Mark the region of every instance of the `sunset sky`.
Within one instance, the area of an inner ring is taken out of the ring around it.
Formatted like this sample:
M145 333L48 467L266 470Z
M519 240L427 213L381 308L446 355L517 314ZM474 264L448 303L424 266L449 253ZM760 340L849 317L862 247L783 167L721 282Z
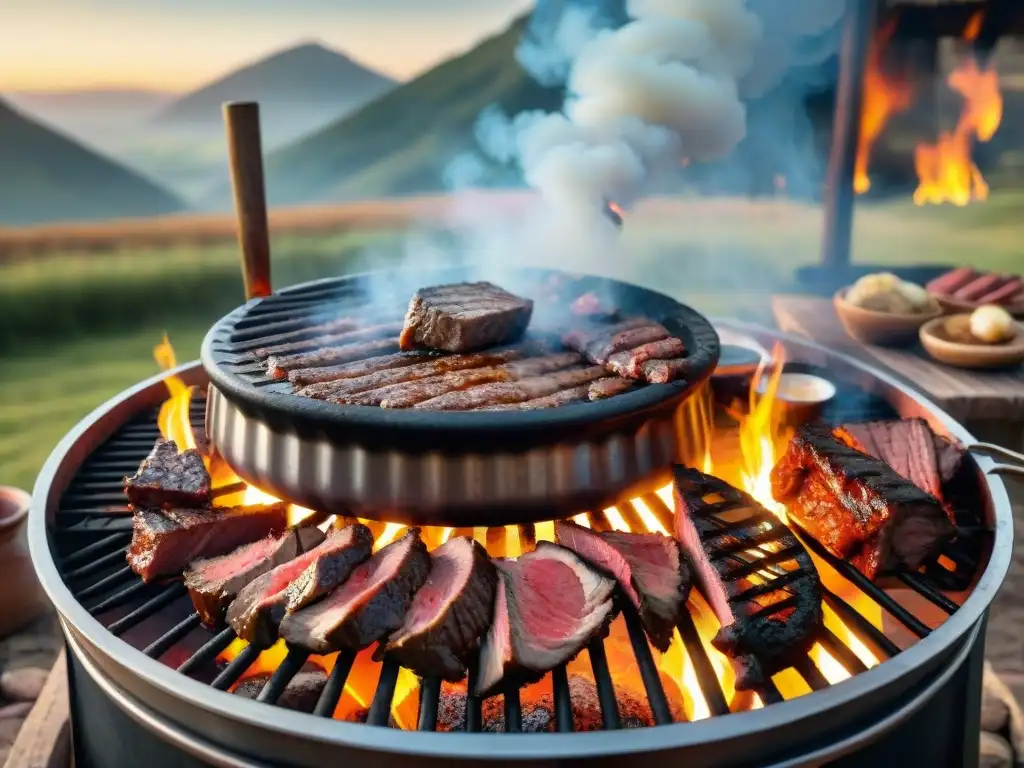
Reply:
M138 88L185 91L269 52L303 41L319 40L390 76L403 80L466 48L534 5L532 0L0 0L0 91L69 90L92 88Z

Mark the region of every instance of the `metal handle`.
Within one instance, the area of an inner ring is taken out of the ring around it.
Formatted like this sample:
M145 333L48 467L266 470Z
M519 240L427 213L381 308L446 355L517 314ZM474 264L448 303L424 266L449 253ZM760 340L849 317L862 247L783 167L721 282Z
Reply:
M225 104L223 109L227 133L229 160L237 222L237 235L242 257L244 287L247 299L269 296L272 292L271 281L269 233L260 132L259 105L253 102L233 102Z
M978 443L967 446L968 451L994 458L1003 459L1013 463L1007 464L997 464L988 470L988 474L1008 474L1024 476L1024 454L1019 453L990 443Z

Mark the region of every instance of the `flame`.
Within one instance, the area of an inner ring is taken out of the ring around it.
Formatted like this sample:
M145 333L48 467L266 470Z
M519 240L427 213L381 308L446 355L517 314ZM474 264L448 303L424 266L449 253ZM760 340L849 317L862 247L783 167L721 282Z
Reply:
M854 179L854 190L858 195L869 191L871 184L868 171L871 154L876 143L884 128L893 116L907 110L912 102L912 87L905 77L887 72L882 62L897 22L895 16L885 23L871 42L868 50L865 68L859 131L859 138L855 162Z
M190 419L190 408L192 396L195 388L187 386L178 376L170 375L163 380L170 396L161 406L158 418L158 422L161 434L168 439L174 440L180 450L193 449L197 446ZM176 356L169 339L165 333L161 342L154 349L154 357L161 370L168 371L176 367Z

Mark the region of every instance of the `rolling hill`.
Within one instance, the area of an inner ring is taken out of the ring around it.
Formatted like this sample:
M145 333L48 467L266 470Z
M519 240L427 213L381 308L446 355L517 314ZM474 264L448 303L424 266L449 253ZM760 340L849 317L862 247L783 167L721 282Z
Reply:
M129 169L28 118L0 99L0 225L22 225L49 222L151 216L182 211L186 205L177 197Z
M345 115L380 96L394 87L395 81L353 61L345 55L316 43L307 43L278 52L234 71L174 101L154 116L152 124L161 129L215 130L219 136L223 131L221 108L224 101L260 101L265 144L270 146L294 139Z
M485 40L466 53L448 60L417 78L398 87L344 119L334 123L301 140L270 154L267 159L268 195L275 205L421 193L442 189L443 171L454 157L473 146L473 127L482 110L495 104L511 115L527 109L556 109L562 104L562 88L545 88L530 79L515 60L515 52L527 23L527 16L513 22L504 32Z

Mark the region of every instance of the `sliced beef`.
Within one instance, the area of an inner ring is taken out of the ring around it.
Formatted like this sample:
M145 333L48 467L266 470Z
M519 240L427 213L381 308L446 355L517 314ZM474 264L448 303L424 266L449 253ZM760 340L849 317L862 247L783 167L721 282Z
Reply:
M814 425L800 428L770 475L773 497L788 507L790 517L835 556L848 561L869 578L895 570L917 570L955 531L940 501L894 471L887 463L844 444L825 427Z
M400 627L416 593L426 581L430 565L430 558L417 528L410 528L403 537L383 548L355 569L347 580L324 600L288 614L280 624L280 634L287 642L315 653L322 654L341 649L360 650L389 635Z
M685 356L685 347L680 339L671 336L666 328L660 324L644 318L633 318L611 325L596 325L584 330L571 331L562 338L566 346L579 352L592 362L606 367L608 371L629 378L654 383L666 383L684 376L688 368Z
M612 324L602 323L591 323L581 328L574 329L563 335L562 342L567 348L575 350L596 364L604 365L610 355L627 348L620 346L623 338L633 338L623 336L637 330L654 328L657 332L659 326L646 318L632 317ZM661 338L666 338L668 334L666 330Z
M690 573L676 540L658 533L597 532L570 521L555 521L556 542L571 549L591 565L616 579L630 601L639 611L645 629L655 647L662 651L667 651L690 590Z
M533 301L516 296L489 282L478 282L434 286L417 291L410 302L399 342L401 349L408 350L419 346L457 353L468 352L514 341L525 332L533 311Z
M342 364L322 367L302 368L289 371L288 380L297 389L317 384L322 384L367 377L372 374L406 368L439 359L438 353L428 352L400 352Z
M587 399L591 401L595 401L612 397L630 390L637 386L635 382L615 377L608 377L594 381L588 386L587 393Z
M496 560L500 577L496 594L494 617L481 649L477 693L483 695L494 690L506 677L515 682L526 682L540 679L546 672L575 657L591 639L605 631L613 615L613 580L591 568L571 550L542 540L536 549L514 560Z
M561 406L576 402L593 401L608 398L629 390L636 386L635 382L617 377L606 377L590 383L567 388L546 396L515 403L508 403L482 407L476 410L493 411L522 410L537 410Z
M343 317L288 332L274 335L273 337L255 342L258 346L249 350L252 357L262 360L274 354L282 354L308 347L294 346L295 344L316 346L322 343L319 340L325 337L330 337L359 329L359 323L351 317ZM253 342L248 345L243 344L235 347L244 349L252 346Z
M611 355L608 360L607 367L620 376L631 379L644 380L648 374L643 366L649 361L657 361L682 357L686 351L683 343L679 338L672 337L651 342Z
M426 582L415 595L401 626L377 651L377 659L389 652L405 666L421 676L436 676L454 682L465 677L468 658L490 625L494 607L497 572L485 549L475 540L465 537L453 537L432 553L430 571Z
M310 368L339 364L396 352L397 348L394 338L390 338L361 342L355 342L335 347L320 348L315 351L283 356L272 356L267 359L267 375L273 378L286 379L290 370Z
M384 370L342 381L326 382L305 387L298 394L319 399L332 399L341 403L348 396L380 390L384 388L435 377L452 372L486 368L521 359L529 352L530 348L524 345L515 348L491 352L440 356L436 353L399 353L407 355L427 354L436 359L395 370Z
M133 516L133 533L126 557L134 572L147 582L166 576L180 576L183 570L194 560L224 555L241 546L283 531L287 526L287 504L278 504L208 509L189 509L179 508L163 509L141 508Z
M640 365L640 378L649 383L654 384L667 383L685 378L691 368L691 361L687 358L648 360Z
M328 674L315 665L308 663L290 681L275 705L288 709L308 713L313 712L327 682ZM232 693L255 701L271 678L272 674L261 674L244 679Z
M303 552L318 546L324 539L323 533L314 526L303 526L288 531L280 536L270 537L245 545L226 555L194 561L185 572L185 583L195 607L203 623L209 627L220 625L229 604L245 586L272 569L293 559Z
M343 583L359 565L371 556L374 536L367 526L356 523L341 529L333 529L324 541L310 550L262 575L242 589L227 609L227 621L241 638L261 646L269 646L277 637L278 627L286 612L311 604Z
M677 537L691 562L711 606L722 626L711 643L730 658L736 673L736 689L743 690L755 689L805 655L815 642L822 620L820 579L811 558L796 536L776 517L749 496L717 478L677 464L674 472L675 520Z
M933 440L936 452L941 481L943 485L950 482L955 476L962 465L966 452L965 448L958 441L933 433Z
M153 449L140 465L135 475L123 480L124 490L129 500L135 507L159 507L172 506L203 507L210 503L211 479L200 454L194 448L180 452L175 441L162 439L157 440Z
M575 367L516 381L496 382L451 392L415 403L414 408L433 410L470 410L493 405L521 402L553 394L563 389L575 386L604 377L607 373L601 365L590 367Z

